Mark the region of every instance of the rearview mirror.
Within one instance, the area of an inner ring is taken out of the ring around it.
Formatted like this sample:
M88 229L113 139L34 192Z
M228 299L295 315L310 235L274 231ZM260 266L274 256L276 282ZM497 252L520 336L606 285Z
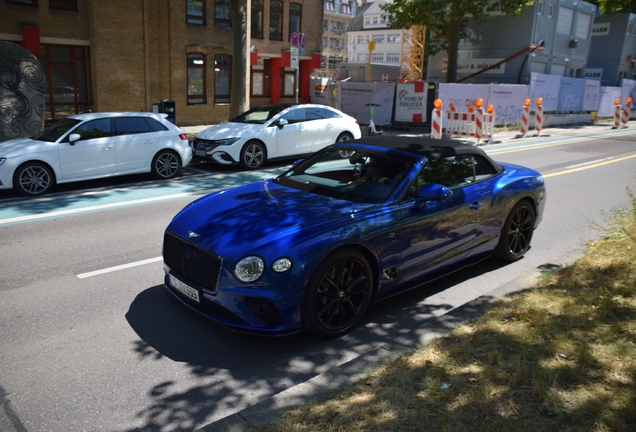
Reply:
M284 126L288 124L288 120L284 118L282 118L277 121L278 128L282 129L283 127Z
M446 199L451 197L453 193L449 188L439 184L430 183L424 185L419 188L417 196L418 201L437 201Z
M75 133L69 135L69 141L70 145L74 145L76 141L80 139L82 135Z

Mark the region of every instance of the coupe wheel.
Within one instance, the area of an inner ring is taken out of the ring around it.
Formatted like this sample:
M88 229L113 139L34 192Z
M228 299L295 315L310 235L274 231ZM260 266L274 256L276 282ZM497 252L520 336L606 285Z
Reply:
M353 139L352 135L346 132L344 132L339 135L336 141L337 143L349 141ZM353 153L353 151L349 151L341 150L339 152L342 158L349 158Z
M169 179L174 177L180 169L180 161L178 156L174 152L167 150L160 151L153 159L151 170L153 177L160 179Z
M534 229L536 215L533 208L529 202L525 201L521 201L515 205L508 217L504 226L497 246L495 250L495 255L502 260L511 261L515 261L523 257L530 248L530 244Z
M241 158L240 163L242 168L252 170L260 168L264 163L266 159L266 151L263 144L256 141L251 141L246 143L241 152Z
M50 168L43 164L35 162L31 162L21 166L17 169L14 175L14 187L17 192L23 195L30 196L35 196L45 194L52 188L54 181L54 177Z
M321 337L334 337L342 335L352 328L361 318L369 305L374 285L372 270L366 258L358 252L350 250L343 250L332 255L321 263L310 281L303 300L302 313L303 328L314 335Z

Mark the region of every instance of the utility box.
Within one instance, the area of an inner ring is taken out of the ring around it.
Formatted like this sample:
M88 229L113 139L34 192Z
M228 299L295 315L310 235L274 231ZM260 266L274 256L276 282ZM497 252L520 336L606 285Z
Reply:
M165 99L157 103L153 104L153 113L163 113L167 114L167 120L176 125L176 101L169 99Z

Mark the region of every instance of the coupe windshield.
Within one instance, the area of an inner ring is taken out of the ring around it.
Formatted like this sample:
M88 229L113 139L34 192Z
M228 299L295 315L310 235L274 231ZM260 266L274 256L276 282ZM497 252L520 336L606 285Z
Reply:
M289 105L273 105L271 106L262 106L254 108L230 120L230 122L241 123L263 124L270 119L285 109L289 108Z
M392 193L407 175L408 171L415 163L415 159L391 153L369 150L360 150L347 146L338 146L334 145L326 148L315 154L280 176L276 180L279 184L313 193L324 195L356 202L376 203L385 201Z
M55 142L63 135L76 125L82 121L74 119L67 118L53 124L44 130L39 134L33 137L34 140L49 142Z

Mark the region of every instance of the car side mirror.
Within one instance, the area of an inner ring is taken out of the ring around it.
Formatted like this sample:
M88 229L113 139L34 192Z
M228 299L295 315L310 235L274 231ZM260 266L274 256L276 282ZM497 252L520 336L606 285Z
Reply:
M453 192L447 187L439 184L430 183L426 184L419 188L417 195L418 208L419 207L423 206L426 201L441 201L449 198L453 196Z
M297 166L305 159L299 159L295 161L294 161L292 165L292 168Z
M72 133L74 134L70 134L69 139L70 146L71 145L75 145L75 142L79 140L81 137L81 135L76 133Z
M289 123L287 119L283 118L282 118L277 121L278 128L281 129L286 125Z

